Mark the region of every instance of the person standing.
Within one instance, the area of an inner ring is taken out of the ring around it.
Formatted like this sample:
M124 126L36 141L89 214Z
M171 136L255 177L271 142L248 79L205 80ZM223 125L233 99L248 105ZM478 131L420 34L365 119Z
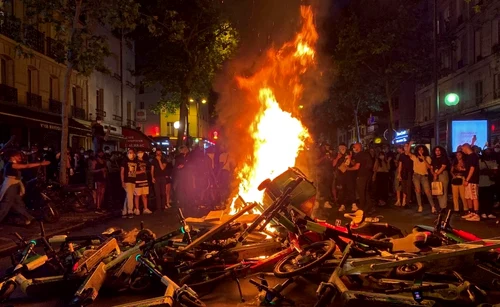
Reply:
M348 171L352 172L356 172L356 188L359 199L359 207L355 204L352 205L352 211L357 211L359 208L368 213L372 210L370 192L370 184L372 179L373 167L373 161L370 153L366 151L362 151L362 145L359 143L355 143L353 147L354 157L353 155L352 162L353 166L349 167Z
M479 210L478 190L479 178L479 157L472 148L470 144L466 143L467 144L462 145L462 149L466 157L465 161L466 169L466 177L464 182L465 188L465 198L466 198L468 207L471 211L467 214L461 217L469 221L480 221Z
M465 212L469 211L468 210L467 200L465 198L465 189L464 182L466 175L466 168L463 151L457 151L455 154L455 160L452 166L451 172L452 176L452 181L451 179L452 186L452 190L454 209L455 212L460 212L459 197L462 201L464 211Z
M336 173L336 184L338 189L337 196L337 201L339 205L339 212L345 211L346 207L345 207L349 200L346 170L350 163L350 158L347 153L347 147L345 143L341 143L338 148L338 152L332 163L334 170Z
M133 218L134 209L134 194L136 181L137 171L137 164L134 149L129 149L120 169L120 174L121 178L122 186L126 193L126 197L124 203L122 211L122 218Z
M189 149L185 145L181 145L179 149L179 154L175 158L174 188L176 200L180 208L184 208L190 198L188 194L192 185L190 174L188 168L190 161Z
M481 219L494 219L497 217L493 214L494 192L495 180L497 176L498 169L498 165L491 148L486 148L483 152L479 165L480 175L478 187L479 191L479 202L481 205Z
M155 154L155 158L152 160L151 171L152 182L154 185L156 204L157 209L166 209L170 208L169 202L166 198L168 163L161 150L161 148L157 148Z
M106 133L102 124L102 118L98 116L96 119L96 122L92 124L92 129L93 149L96 154L98 150L102 150L103 149L103 145L106 138L109 133L109 128L108 126L108 131Z
M401 192L403 195L401 204L397 203L396 202L396 206L406 207L407 201L410 202L411 197L413 174L413 162L410 157L411 153L411 143L406 143L403 148L404 152L400 155L399 159L398 174L397 178L401 185Z
M412 180L414 185L418 207L417 212L423 212L422 199L422 190L423 190L429 202L431 208L431 212L435 213L436 211L433 198L432 197L430 185L429 180L429 169L431 169L432 160L429 154L427 147L423 145L418 145L415 149L415 154L410 153L410 157L413 162L413 173Z
M107 173L107 167L104 155L104 151L100 150L97 152L97 156L93 164L93 172L95 185L96 197L96 213L101 214L105 213L102 208L104 201L104 196L106 191Z
M137 167L135 187L135 193L134 191L135 199L135 204L134 215L140 215L140 204L141 198L143 203L143 214L150 214L152 213L148 208L149 184L148 179L148 171L150 167L148 160L145 159L143 149L139 149L137 153Z
M375 183L375 189L376 197L375 197L378 202L378 206L384 206L387 204L388 196L388 187L387 183L389 179L389 171L390 167L389 162L386 158L385 153L381 151L378 155L378 157L375 161L374 166L373 182Z
M436 146L433 151L432 166L433 182L441 182L442 186L443 194L437 196L440 208L443 209L447 208L448 195L449 177L448 173L449 167L449 161L446 150L440 146Z

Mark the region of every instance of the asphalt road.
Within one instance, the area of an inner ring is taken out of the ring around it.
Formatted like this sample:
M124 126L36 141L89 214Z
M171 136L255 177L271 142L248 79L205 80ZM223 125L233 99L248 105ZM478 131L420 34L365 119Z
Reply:
M175 210L171 209L169 211L136 217L132 219L125 219L117 218L95 226L71 233L75 235L92 234L100 233L110 227L119 227L129 230L135 227L139 228L142 220L145 227L150 229L159 236L179 227ZM204 302L209 306L233 307L238 306L258 306L256 298L258 294L257 289L248 283L248 277L240 281L246 302L242 303L239 298L236 283L232 282L221 283L211 294L203 298ZM436 217L427 212L420 214L411 209L389 208L380 208L378 214L384 216L383 221L390 223L409 232L415 224L431 225ZM457 228L472 232L481 237L486 238L500 236L500 226L493 221L483 222L469 222L463 221L458 217L453 217L452 224ZM296 300L296 306L310 306L317 285L305 281L291 285L285 292L292 299ZM93 306L111 306L156 296L160 293L146 293L136 294L127 292L116 295L110 295L100 294ZM28 299L18 290L8 304L0 304L0 306L13 306L17 307L26 306L38 307L47 306L66 306L65 301L58 299L43 301L37 301ZM326 212L326 217L333 222L342 215L331 209ZM9 257L0 258L0 268L6 268L10 266ZM280 282L272 276L268 278L271 285Z

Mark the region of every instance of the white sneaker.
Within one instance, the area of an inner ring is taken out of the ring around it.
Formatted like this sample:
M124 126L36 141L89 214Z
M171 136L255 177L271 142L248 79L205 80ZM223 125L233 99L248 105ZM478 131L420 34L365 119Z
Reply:
M483 213L482 215L481 213L481 218L486 219L489 217L487 215Z
M329 209L333 208L332 207L329 202L325 202L324 204L324 208Z
M473 215L475 214L472 212L470 212L468 213L467 214L462 216L461 218L465 219L469 218Z
M139 215L141 214L139 209L134 209L134 212L133 213L138 216Z
M153 214L151 213L153 212L148 209L144 209L143 212L143 214Z
M346 209L345 205L341 205L338 211L341 212L345 211Z
M492 214L489 214L487 217L491 219L496 219L496 216Z
M476 222L481 220L480 216L474 213L473 212L472 216L466 219L468 221L472 221Z

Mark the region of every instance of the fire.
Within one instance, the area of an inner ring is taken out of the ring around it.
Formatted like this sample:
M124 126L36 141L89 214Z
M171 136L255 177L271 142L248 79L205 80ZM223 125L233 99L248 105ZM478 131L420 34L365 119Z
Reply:
M249 78L237 77L240 88L247 91L249 100L259 104L259 110L249 128L249 132L254 141L253 156L249 158L239 170L238 176L240 180L239 195L247 202L262 202L264 193L256 189L263 180L274 178L294 165L299 152L304 148L304 142L309 135L306 129L296 115L302 107L300 103L304 88L301 78L308 70L316 66L315 53L315 46L319 36L314 25L314 17L311 6L301 6L302 27L293 39L278 49L271 48L267 53L266 64L261 70ZM238 210L234 205L234 200L229 214L235 214ZM291 110L287 112L282 109ZM276 97L280 97L280 102Z

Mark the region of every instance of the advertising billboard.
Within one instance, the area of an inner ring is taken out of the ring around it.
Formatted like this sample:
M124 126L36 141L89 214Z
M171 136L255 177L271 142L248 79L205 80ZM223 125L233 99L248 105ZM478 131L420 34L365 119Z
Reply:
M474 144L482 148L486 143L488 139L488 124L487 120L461 120L459 121L452 121L451 141L452 145L452 150L455 151L459 145L466 143L470 144L474 135L478 138Z

